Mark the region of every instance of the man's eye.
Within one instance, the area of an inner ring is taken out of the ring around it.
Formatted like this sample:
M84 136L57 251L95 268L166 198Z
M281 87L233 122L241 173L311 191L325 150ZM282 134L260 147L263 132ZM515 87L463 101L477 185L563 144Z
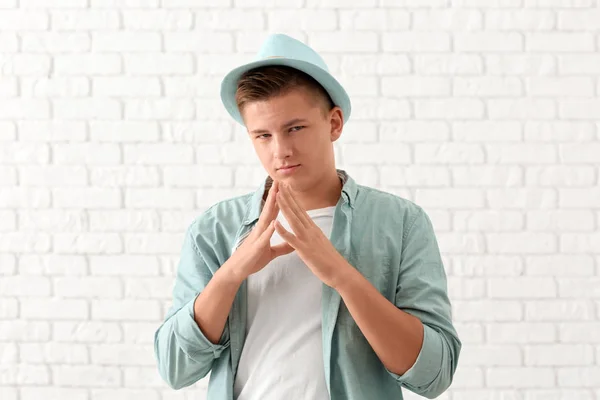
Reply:
M303 126L296 126L294 127L293 127L290 129L301 128L297 130L299 130L305 127Z

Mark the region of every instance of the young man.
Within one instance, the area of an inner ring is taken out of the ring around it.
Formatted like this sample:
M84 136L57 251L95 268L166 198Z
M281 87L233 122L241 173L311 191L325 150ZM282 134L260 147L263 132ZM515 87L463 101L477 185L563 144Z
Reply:
M350 114L350 102L344 88L330 75L321 57L306 45L284 34L269 35L255 61L235 69L223 79L221 97L230 114L245 126L254 149L268 175L255 192L219 202L201 214L187 229L173 292L173 304L154 336L155 352L161 377L174 389L189 386L210 373L208 400L355 399L402 399L401 386L426 397L434 398L450 387L462 345L452 324L445 273L431 221L422 208L403 198L356 183L345 170L336 169L332 143L338 139Z

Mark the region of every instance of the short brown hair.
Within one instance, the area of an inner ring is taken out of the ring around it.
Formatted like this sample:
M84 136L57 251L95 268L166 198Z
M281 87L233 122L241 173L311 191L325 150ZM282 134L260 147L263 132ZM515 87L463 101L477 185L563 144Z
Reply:
M297 69L286 66L265 66L252 69L244 73L238 81L235 97L238 108L241 113L245 105L251 102L266 100L272 97L286 94L290 91L297 88L304 88L317 97L322 105L324 117L335 105L328 93L316 80L309 75Z

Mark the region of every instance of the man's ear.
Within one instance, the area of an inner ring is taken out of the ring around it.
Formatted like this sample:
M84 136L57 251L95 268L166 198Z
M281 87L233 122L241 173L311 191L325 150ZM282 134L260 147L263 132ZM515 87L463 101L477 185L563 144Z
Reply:
M336 141L340 137L342 133L343 123L343 112L339 106L335 106L329 113L329 120L331 128L330 131L330 138L332 142Z

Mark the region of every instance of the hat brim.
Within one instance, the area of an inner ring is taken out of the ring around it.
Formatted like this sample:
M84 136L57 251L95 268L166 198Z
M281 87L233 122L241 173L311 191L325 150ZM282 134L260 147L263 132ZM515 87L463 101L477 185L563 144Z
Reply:
M306 73L315 79L327 91L335 105L340 107L342 111L344 124L348 121L351 111L351 103L348 95L343 87L331 74L319 67L311 63L300 60L285 58L272 58L270 59L260 60L248 63L234 69L227 74L222 81L221 86L221 99L227 111L236 121L245 126L243 119L240 113L235 100L235 95L237 88L237 83L243 73L251 69L263 66L272 65L279 65L292 67Z

